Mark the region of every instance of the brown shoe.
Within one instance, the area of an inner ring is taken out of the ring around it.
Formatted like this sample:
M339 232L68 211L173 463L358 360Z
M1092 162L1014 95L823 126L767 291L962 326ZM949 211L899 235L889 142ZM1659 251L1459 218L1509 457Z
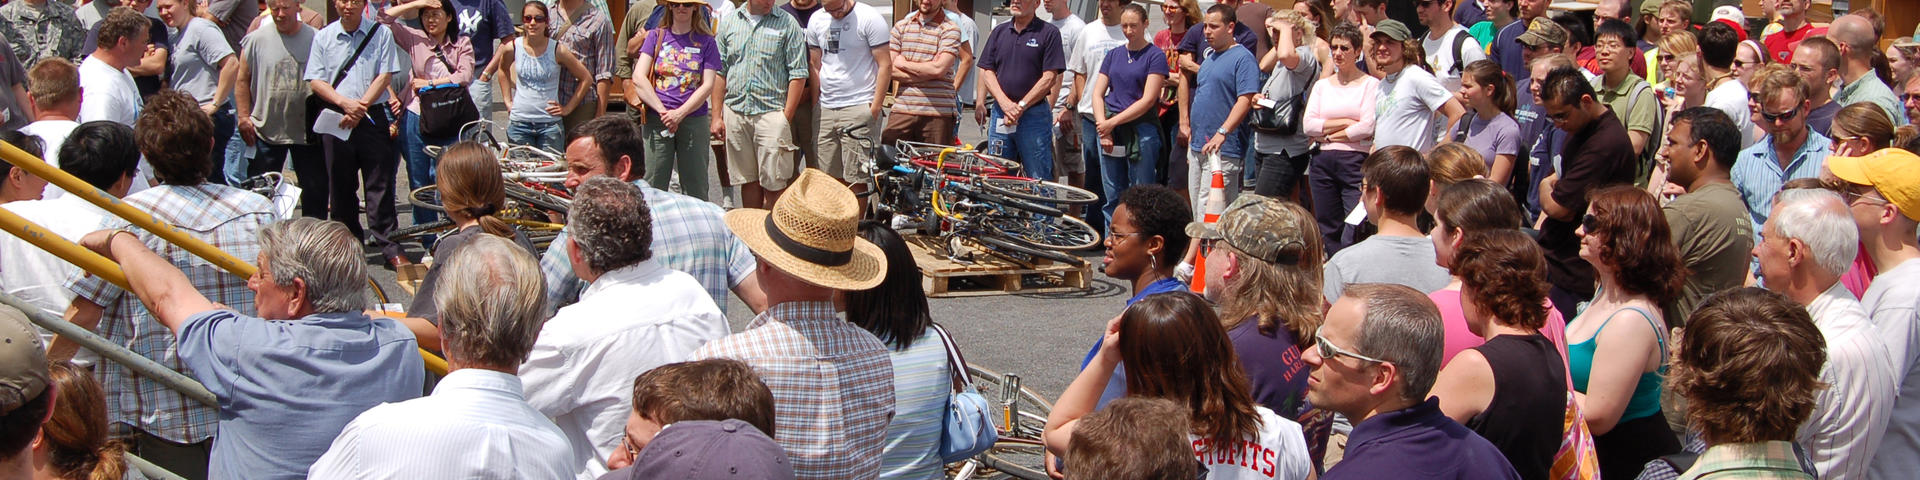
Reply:
M397 268L398 267L415 264L404 255L396 255L389 258L388 259L390 265Z

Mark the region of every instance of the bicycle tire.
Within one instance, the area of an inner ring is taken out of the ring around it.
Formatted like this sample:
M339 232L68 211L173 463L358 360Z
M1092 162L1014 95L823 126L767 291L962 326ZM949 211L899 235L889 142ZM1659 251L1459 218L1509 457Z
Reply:
M570 202L547 193L541 192L513 183L506 183L505 193L507 197L523 202L536 208L563 213L567 212Z
M994 205L1010 208L1047 217L1057 217L1064 216L1065 212L1061 209L1028 201L1023 199L1014 198L983 190L971 184L963 183L951 184L959 194Z
M1036 248L1063 251L1081 250L1093 247L1101 242L1102 237L1100 233L1084 221L1071 216L1054 216L1024 217L997 215L983 218L979 221L990 229L1014 240Z
M395 230L390 236L392 241L398 243L412 240L421 235L432 233L443 233L450 232L455 225L450 219L443 218L436 221L423 224L417 224Z
M979 185L985 190L1010 197L1031 201L1072 205L1081 205L1092 204L1099 201L1099 197L1087 190L1053 182L1022 177L990 176L978 179Z
M1084 263L1083 259L1058 251L1035 247L1008 237L997 235L972 237L976 241L994 249L1003 250L999 253L1014 253L1026 255L1032 257L1042 258L1073 265L1080 265Z
M433 185L427 185L411 191L407 197L407 203L414 207L430 210L437 212L445 212L444 206L437 203L437 195L432 195L437 193L437 184Z
M1013 428L1008 426L1004 415L994 417L996 427L1003 437L986 451L974 457L987 467L1005 475L1025 480L1048 480L1044 466L1044 450L1041 437L1052 404L1045 398L1029 389L1021 387L1014 398L1020 412ZM989 369L968 365L968 373L976 389L992 403L999 403L1007 397L1002 375Z

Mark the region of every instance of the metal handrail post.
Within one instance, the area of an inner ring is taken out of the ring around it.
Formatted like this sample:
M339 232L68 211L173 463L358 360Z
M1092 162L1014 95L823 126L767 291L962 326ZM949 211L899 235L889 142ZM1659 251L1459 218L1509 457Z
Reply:
M13 295L0 292L0 302L22 311L35 324L96 353L105 359L119 363L141 376L150 378L209 407L218 408L217 398L200 383L185 375L129 350L86 329L49 314L37 307Z
M124 453L128 466L138 471L144 476L151 480L186 480L185 478L130 453Z

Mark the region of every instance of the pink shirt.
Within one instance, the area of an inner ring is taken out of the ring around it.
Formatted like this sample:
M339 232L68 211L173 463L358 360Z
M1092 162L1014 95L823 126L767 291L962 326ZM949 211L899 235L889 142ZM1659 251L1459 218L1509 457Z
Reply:
M1476 347L1484 343L1485 339L1471 332L1468 327L1462 308L1461 290L1441 289L1429 294L1430 299L1435 303L1441 313L1445 329L1442 365L1444 367L1454 356L1462 351ZM1548 314L1545 324L1540 330L1541 334L1549 339L1558 349L1564 365L1567 356L1566 321L1549 300L1546 307Z
M1337 85L1337 77L1329 77L1316 82L1308 98L1307 110L1303 114L1303 133L1310 137L1324 137L1324 126L1328 120L1349 119L1358 121L1345 130L1350 140L1346 142L1327 142L1322 144L1322 150L1339 150L1366 153L1371 152L1375 115L1375 109L1379 80L1363 74L1358 81L1348 86Z
M412 78L428 80L447 77L454 83L465 86L471 82L474 59L474 54L467 37L450 30L447 33L448 42L438 44L439 54L445 56L445 63L436 55L435 46L431 39L423 30L408 26L395 17L387 15L382 10L378 15L378 22L391 29L396 43L410 55L412 62L410 72ZM409 111L419 114L420 106L415 91L408 85L395 85L394 90L399 93L397 100L404 103Z

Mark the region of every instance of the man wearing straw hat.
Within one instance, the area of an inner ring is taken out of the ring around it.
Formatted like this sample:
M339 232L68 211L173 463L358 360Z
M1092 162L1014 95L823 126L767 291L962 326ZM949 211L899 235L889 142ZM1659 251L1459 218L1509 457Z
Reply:
M882 441L894 410L893 373L886 346L872 334L839 318L833 301L838 292L873 288L882 281L888 264L878 247L856 235L860 205L851 190L820 170L806 169L770 210L736 209L725 216L727 224L759 258L757 274L771 307L753 320L743 332L709 343L694 353L695 358L735 358L752 365L772 390L776 406L776 440L790 454L798 479L874 478L878 473Z

